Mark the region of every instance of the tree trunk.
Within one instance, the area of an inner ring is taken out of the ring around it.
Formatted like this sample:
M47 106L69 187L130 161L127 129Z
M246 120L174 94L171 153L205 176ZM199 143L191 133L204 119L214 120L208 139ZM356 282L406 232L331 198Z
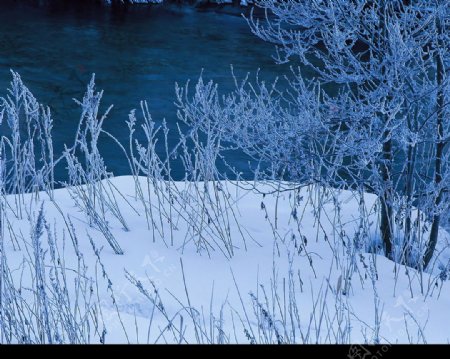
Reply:
M416 147L412 145L409 145L407 155L407 166L406 175L405 194L406 198L405 221L404 231L405 233L403 247L403 263L406 265L411 265L410 261L411 257L412 228L412 202L414 186L413 182L414 180L414 172L416 153ZM408 125L410 129L413 129L409 120Z
M434 206L433 210L437 210L441 203L443 195L442 191L439 187L442 181L442 158L445 145L444 138L444 91L443 87L444 79L444 67L443 60L439 51L445 45L442 43L443 29L442 24L438 15L436 19L436 25L438 37L435 52L437 74L437 120L436 146L435 165L434 186L438 192L434 202ZM433 219L428 243L423 260L424 269L428 266L434 253L438 238L441 215L435 211Z
M393 147L390 130L386 129L383 134L383 146L382 161L380 170L382 179L382 192L380 196L381 211L380 226L380 231L386 257L392 259L393 225L393 187L391 175L392 173L392 161L393 157L392 152ZM380 20L379 24L381 37L378 41L379 48L384 51L388 51L387 38L388 34L386 24L388 17L388 4L384 1L380 1ZM388 121L387 115L381 115L386 125ZM386 70L383 65L381 69L383 76L386 76ZM383 61L382 57L379 61Z
M392 139L387 139L383 144L383 162L381 165L381 171L383 187L383 190L380 197L381 209L380 228L381 236L386 257L391 259L392 257L393 220L393 192L391 175L392 169ZM385 133L385 137L389 137L389 133Z

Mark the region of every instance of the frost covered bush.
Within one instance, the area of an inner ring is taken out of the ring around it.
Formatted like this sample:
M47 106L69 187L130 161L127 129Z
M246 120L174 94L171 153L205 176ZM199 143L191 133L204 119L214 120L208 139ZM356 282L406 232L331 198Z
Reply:
M220 96L216 84L199 79L193 95L188 95L187 89L177 89L180 114L186 123L207 133L213 132L220 138L221 144L231 143L231 148L239 148L261 163L259 175L277 179L284 178L302 183L319 183L340 188L352 188L377 194L379 201L379 233L386 256L417 267L426 267L432 258L436 245L442 215L448 211L449 201L447 193L449 153L447 146L449 130L448 111L449 79L446 69L450 61L449 43L450 6L447 1L389 1L381 0L295 1L283 2L263 0L256 3L268 14L263 20L251 16L248 21L253 33L263 40L276 45L275 60L279 63L292 62L291 73L286 74L282 85L268 84L258 79L253 83L246 78L236 82L235 91ZM425 218L413 215L416 206L425 214ZM430 224L429 230L423 231L425 221Z
M0 121L1 135L0 140L2 168L4 175L5 192L18 194L43 190L51 194L54 186L54 158L52 136L53 122L49 108L39 104L32 94L22 81L18 73L12 72L12 79L8 93L5 97L0 97Z
M72 227L68 226L68 234L59 239L51 224L45 220L44 209L43 206L32 221L30 230L31 248L27 249L23 248L27 254L19 264L22 272L20 276L16 276L13 269L17 264L13 259L6 256L3 235L0 235L0 343L45 344L71 343L77 344L103 341L106 333L102 318L101 307L97 301L99 278L90 277L87 273L87 269L83 254L79 251L77 235ZM76 254L76 270L72 269L72 263L67 265L64 252L66 241ZM0 232L4 230L0 219Z
M99 108L103 92L95 92L95 78L93 75L82 102L75 101L81 107L82 112L75 138L75 144L70 148L66 148L63 155L67 163L69 178L68 189L77 205L81 208L88 218L90 225L94 226L101 231L116 254L123 254L122 250L110 231L106 217L106 213L111 213L122 225L125 231L129 231L128 226L117 203L115 189L110 185L109 178L113 175L108 172L98 148L99 137L103 132L102 125L112 107L111 105L102 117L98 118ZM80 161L79 157L85 159Z
M235 245L230 230L231 224L238 224L233 201L228 196L227 183L220 181L225 179L224 175L218 171L216 163L224 157L219 153L218 138L212 131L206 138L201 138L198 128L189 128L185 134L178 126L179 141L170 148L168 140L169 130L165 121L159 127L152 119L146 102L141 102L142 121L138 121L138 116L135 110L131 112L127 123L130 131L129 149L131 170L135 178L140 175L146 177L146 189L136 180L136 195L144 206L148 226L152 231L154 239L157 232L164 239L165 227L164 222L169 222L168 235L172 246L174 242L173 233L178 227L177 223L186 225L188 229L184 245L193 240L199 251L209 251L218 249L229 258L233 255ZM175 163L185 174L183 181L177 184L170 174ZM142 123L141 130L144 134L145 142L136 140L136 126L138 122ZM158 154L157 147L160 143L163 147L162 154ZM241 233L238 238L243 240L245 245L245 238ZM169 206L167 210L165 203Z

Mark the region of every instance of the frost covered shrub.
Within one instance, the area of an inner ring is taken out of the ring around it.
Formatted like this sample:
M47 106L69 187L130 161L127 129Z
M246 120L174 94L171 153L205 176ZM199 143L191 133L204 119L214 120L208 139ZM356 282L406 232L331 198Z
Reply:
M3 164L5 192L17 194L43 190L51 194L54 187L54 159L52 135L53 122L49 108L39 104L28 88L24 85L18 73L12 71L12 80L6 96L0 98L0 121L1 135L0 139L1 157Z
M111 213L122 225L124 229L128 231L128 226L117 203L115 189L110 185L109 178L113 175L108 172L98 148L99 137L104 131L101 127L112 107L111 105L102 117L98 118L99 108L103 92L95 92L95 75L92 78L82 101L75 101L81 107L82 112L75 137L75 141L72 147L66 148L63 155L67 163L69 178L68 189L77 205L81 208L88 218L90 225L97 227L103 234L116 254L124 254L110 230L106 217L106 213Z
M158 127L153 120L149 112L146 102L141 102L141 130L144 134L144 142L136 139L138 115L134 109L130 114L128 124L130 133L129 148L131 169L136 181L136 195L144 206L148 226L152 231L154 239L157 233L164 239L166 232L170 238L170 245L174 243L174 233L180 225L188 226L184 245L193 240L199 250L208 252L218 249L227 257L231 257L234 252L233 238L230 229L232 224L239 226L235 205L226 188L229 184L222 181L226 178L217 169L216 162L224 158L219 152L218 137L212 132L204 139L198 128L189 128L184 134L178 126L179 142L170 147L168 142L169 130L165 121ZM178 183L173 180L171 173L174 163L185 172L184 180ZM146 186L142 186L136 178L140 175L146 177ZM163 146L162 154L157 151L158 143ZM240 232L238 236L245 244L245 236ZM169 223L169 228L165 230L165 223Z
M436 246L441 216L450 208L446 184L449 175L447 141L449 131L448 112L449 79L445 69L450 60L449 34L450 6L447 1L354 0L288 1L261 0L256 4L266 11L266 18L261 20L251 16L248 20L252 32L263 40L276 45L275 60L279 63L290 62L298 66L285 76L283 87L261 81L237 80L235 91L221 96L214 83L200 79L191 96L186 89L178 89L179 112L187 124L206 133L214 132L223 143L230 143L262 163L265 178L285 178L303 183L319 183L340 188L351 188L375 193L379 200L379 233L386 256L422 268L429 264ZM421 216L413 215L415 205L426 215L425 221L431 224L428 231L422 232ZM412 254L420 247L420 255Z
M99 279L88 275L84 257L79 248L77 235L70 225L63 234L62 238L58 238L56 230L46 221L43 207L42 206L34 219L30 219L30 240L31 248L27 249L20 265L21 275L15 275L17 263L6 256L4 237L0 235L0 343L49 344L67 343L78 344L96 342L104 342L106 332L102 317L101 307L97 300ZM75 253L75 268L72 263L67 263L64 252L67 241L71 241L69 245ZM0 234L2 230L2 223L0 219Z
M46 191L52 200L55 185L66 187L75 203L87 217L89 225L100 230L116 254L124 253L111 232L110 214L126 231L130 230L118 202L135 212L132 205L114 186L109 179L114 175L108 171L99 149L100 136L110 138L127 160L135 180L136 195L144 206L148 229L152 231L154 241L156 235L174 245L174 232L180 222L188 226L185 242L195 241L199 250L210 251L217 247L227 256L233 256L233 246L230 224L237 222L233 201L228 196L221 181L226 178L217 170L216 162L225 160L219 149L220 138L212 132L205 137L196 127L183 132L178 128L179 142L172 146L168 143L169 130L165 122L158 127L152 119L145 102L141 103L142 126L135 128L138 118L135 110L130 112L128 126L130 133L129 145L122 144L102 127L112 106L100 117L99 109L103 93L95 91L95 79L93 75L82 101L74 100L80 107L81 113L73 144L66 144L63 154L54 154L52 142L52 119L48 109L39 104L17 74L13 72L13 79L8 96L0 99L0 118L3 131L0 144L0 170L2 174L2 195L14 194L15 215L21 219L24 215L24 193ZM57 182L54 175L55 165L66 164L68 182ZM172 167L175 163L185 172L184 184L180 186L172 179ZM137 177L144 175L147 180L147 188L143 188ZM145 141L137 141L135 131L142 131ZM242 233L238 236L245 241Z

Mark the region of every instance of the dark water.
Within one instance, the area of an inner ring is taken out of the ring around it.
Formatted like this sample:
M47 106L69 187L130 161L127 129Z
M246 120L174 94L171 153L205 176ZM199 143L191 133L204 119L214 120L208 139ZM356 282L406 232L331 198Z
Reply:
M261 67L263 78L274 79L282 69L272 61L273 46L253 37L243 17L211 12L201 12L190 6L139 6L130 11L114 12L99 6L37 7L9 2L7 6L2 6L0 12L0 92L3 96L11 79L9 68L17 71L38 100L51 108L54 120L54 138L56 151L61 151L64 143L71 144L79 118L80 110L71 98L81 99L92 73L96 74L97 89L104 89L103 107L114 104L114 109L105 123L105 129L113 133L121 141L126 142L128 134L125 121L130 110L139 107L139 100L147 100L154 120L158 122L165 118L173 129L176 122L175 94L174 87L175 82L183 84L189 79L196 81L204 68L204 78L216 80L223 91L230 90L233 83L230 72L230 63L234 66L236 73L242 76ZM103 139L101 150L109 169L117 175L129 173L127 162L108 139ZM246 168L246 159L242 154L233 153L228 160L242 170Z

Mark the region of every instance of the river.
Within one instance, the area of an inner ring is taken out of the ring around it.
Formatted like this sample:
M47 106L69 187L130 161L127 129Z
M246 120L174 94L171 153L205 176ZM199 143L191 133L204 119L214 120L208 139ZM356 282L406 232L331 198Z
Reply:
M60 152L65 144L71 144L81 111L72 99L81 99L92 73L96 74L97 87L104 90L103 109L114 103L113 110L105 123L105 129L113 134L122 142L128 141L126 124L127 116L131 109L138 108L140 100L147 100L154 120L159 123L164 117L173 129L176 123L175 83L184 84L190 79L196 82L203 68L204 77L216 81L222 91L229 91L233 85L230 69L231 63L239 77L260 68L262 77L271 80L282 73L280 66L272 61L273 46L258 39L252 34L245 20L240 16L208 11L202 11L187 5L181 6L169 5L159 6L147 5L117 12L105 7L85 2L77 6L37 6L11 1L2 2L0 13L0 94L4 95L11 79L10 69L19 72L23 80L38 100L51 108L54 121L54 143L56 152ZM118 156L118 149L109 139L102 139L101 150L109 170L116 175L130 174L126 157ZM245 173L247 160L242 153L234 152L227 160ZM56 177L63 178L64 168L58 168ZM181 172L173 168L174 177L181 177ZM170 141L177 141L176 135Z

